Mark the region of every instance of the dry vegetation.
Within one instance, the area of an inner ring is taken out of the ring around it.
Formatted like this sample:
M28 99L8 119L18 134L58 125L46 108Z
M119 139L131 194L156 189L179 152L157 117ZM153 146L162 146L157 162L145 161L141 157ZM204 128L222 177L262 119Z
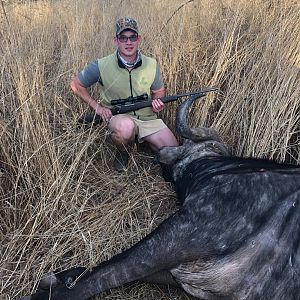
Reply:
M70 77L93 59L112 52L113 24L118 16L130 15L139 21L144 40L142 46L144 53L155 56L160 62L169 93L189 91L212 85L222 87L223 95L210 95L196 105L191 115L191 125L214 126L236 155L263 157L299 164L299 121L300 13L298 1L276 0L198 0L190 1L126 0L56 0L40 1L1 1L0 36L0 137L0 229L0 291L1 299L13 299L33 291L41 275L46 271L78 265L93 266L128 247L144 236L176 209L173 188L162 180L159 167L153 163L151 153L134 150L128 174L117 175L110 169L113 151L104 126L85 130L76 127L76 119L87 109L69 90ZM134 284L102 294L99 299L192 299L181 292L173 290L162 291L154 285ZM176 103L169 105L163 116L168 124L173 128ZM93 89L94 96L99 98L97 89Z

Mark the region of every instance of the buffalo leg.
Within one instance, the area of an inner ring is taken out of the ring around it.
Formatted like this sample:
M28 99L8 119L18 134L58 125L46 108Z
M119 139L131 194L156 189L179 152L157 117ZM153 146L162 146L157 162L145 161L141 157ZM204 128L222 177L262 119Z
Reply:
M178 212L163 222L157 229L131 248L94 268L90 273L81 278L73 288L69 289L64 286L54 287L50 292L52 300L64 299L67 300L82 300L87 299L99 293L108 289L120 286L127 283L145 278L154 278L152 275L163 270L168 270L186 261L199 257L199 247L195 244L191 244L191 235L195 226L184 214ZM44 292L32 296L31 300L44 300L49 299L49 293Z

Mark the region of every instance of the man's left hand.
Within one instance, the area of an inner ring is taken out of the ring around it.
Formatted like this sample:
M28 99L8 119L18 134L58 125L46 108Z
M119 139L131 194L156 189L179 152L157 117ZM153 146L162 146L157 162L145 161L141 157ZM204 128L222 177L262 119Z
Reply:
M162 99L153 99L152 102L152 110L156 113L160 112L161 111L165 108L165 104L160 100Z

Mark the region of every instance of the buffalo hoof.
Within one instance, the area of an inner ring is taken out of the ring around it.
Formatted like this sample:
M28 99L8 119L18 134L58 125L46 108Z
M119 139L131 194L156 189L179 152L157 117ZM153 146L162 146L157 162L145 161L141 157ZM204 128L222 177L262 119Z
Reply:
M38 287L36 293L30 296L26 296L22 298L18 299L21 300L48 300L49 298L49 292L52 288L56 288L56 287L65 285L70 284L79 276L84 272L86 271L86 268L80 267L76 267L78 268L71 268L71 269L60 272L54 271L56 272L49 272L43 275L38 285Z
M38 285L37 291L38 290L47 290L51 287L56 286L60 283L55 274L51 271L43 275Z

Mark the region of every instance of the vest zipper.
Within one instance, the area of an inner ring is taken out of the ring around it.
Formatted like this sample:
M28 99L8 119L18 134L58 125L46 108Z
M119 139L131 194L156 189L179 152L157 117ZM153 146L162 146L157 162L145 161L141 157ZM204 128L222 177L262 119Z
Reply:
M130 72L127 68L127 70L129 73L129 77L130 89L131 97L133 97L132 81L131 73L132 69ZM136 117L136 113L134 110L133 112ZM132 99L132 103L133 105L133 101Z

